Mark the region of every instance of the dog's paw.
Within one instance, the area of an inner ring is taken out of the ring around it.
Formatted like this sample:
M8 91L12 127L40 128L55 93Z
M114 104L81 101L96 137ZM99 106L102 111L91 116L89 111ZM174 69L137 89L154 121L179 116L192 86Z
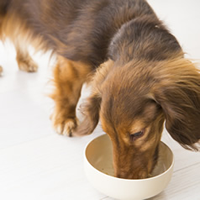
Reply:
M30 72L36 72L38 69L38 65L30 58L29 58L25 60L21 60L19 59L17 60L19 69L23 71Z
M74 132L78 124L78 121L79 120L70 118L66 119L56 119L55 115L54 117L53 115L51 118L53 122L53 126L55 130L57 133L62 135L71 137L73 136L73 132Z
M0 68L0 77L3 71L3 69L1 65Z

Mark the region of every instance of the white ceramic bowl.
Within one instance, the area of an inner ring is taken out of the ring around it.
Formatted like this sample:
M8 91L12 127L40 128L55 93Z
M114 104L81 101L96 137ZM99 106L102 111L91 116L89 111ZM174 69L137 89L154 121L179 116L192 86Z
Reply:
M91 184L98 190L104 194L108 196L116 199L127 200L140 200L144 199L149 198L158 194L164 190L167 186L171 178L173 170L174 162L174 158L172 152L168 146L162 142L160 142L159 155L158 163L153 172L153 177L144 179L125 179L114 177L114 172L112 162L112 145L110 140L108 136L105 134L98 137L93 140L86 146L84 160L84 164L86 175Z

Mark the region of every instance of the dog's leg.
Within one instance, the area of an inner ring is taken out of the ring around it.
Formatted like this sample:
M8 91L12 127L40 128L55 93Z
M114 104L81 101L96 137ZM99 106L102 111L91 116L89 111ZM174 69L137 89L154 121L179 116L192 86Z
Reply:
M0 65L0 77L2 73L3 71L3 69Z
M81 62L76 62L68 60L62 57L58 57L58 61L56 66L54 70L54 77L55 91L51 96L55 102L55 109L53 114L51 118L53 122L53 125L57 133L69 136L73 136L73 132L77 126L78 121L76 117L76 106L80 96L81 90L83 84L89 76L88 75L92 70L90 65L85 64Z
M27 72L36 72L38 68L37 64L36 64L30 56L27 50L23 46L23 48L19 45L15 45L17 55L16 58L18 65L19 69Z

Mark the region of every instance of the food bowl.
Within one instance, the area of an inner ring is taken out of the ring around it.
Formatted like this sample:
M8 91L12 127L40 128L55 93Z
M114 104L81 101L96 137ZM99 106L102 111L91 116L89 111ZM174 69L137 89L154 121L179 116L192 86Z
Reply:
M112 161L112 145L110 140L108 136L105 134L98 137L93 140L87 145L85 149L84 160L84 166L87 177L92 186L104 194L115 199L128 200L140 200L152 197L158 194L164 190L167 186L171 178L173 172L174 160L173 153L167 145L160 141L158 162L153 171L153 176L149 178L143 179L126 179L114 177L114 171Z

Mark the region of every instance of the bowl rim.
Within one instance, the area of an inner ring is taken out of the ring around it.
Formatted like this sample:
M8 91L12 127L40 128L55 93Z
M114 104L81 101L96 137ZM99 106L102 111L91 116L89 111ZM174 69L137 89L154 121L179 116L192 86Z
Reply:
M108 136L108 135L104 133L105 134L102 134L94 138L87 143L84 149L84 158L85 162L87 162L92 169L93 167L93 171L94 170L98 173L104 176L114 180L117 181L132 182L136 182L151 181L155 179L157 179L161 176L163 176L169 172L174 166L174 155L172 151L169 146L162 141L159 142L161 143L167 147L170 151L172 155L172 161L168 169L164 171L164 172L160 174L149 178L139 179L128 179L115 177L104 173L95 168L89 161L87 158L86 153L87 148L92 141L100 137L102 137L106 135Z

